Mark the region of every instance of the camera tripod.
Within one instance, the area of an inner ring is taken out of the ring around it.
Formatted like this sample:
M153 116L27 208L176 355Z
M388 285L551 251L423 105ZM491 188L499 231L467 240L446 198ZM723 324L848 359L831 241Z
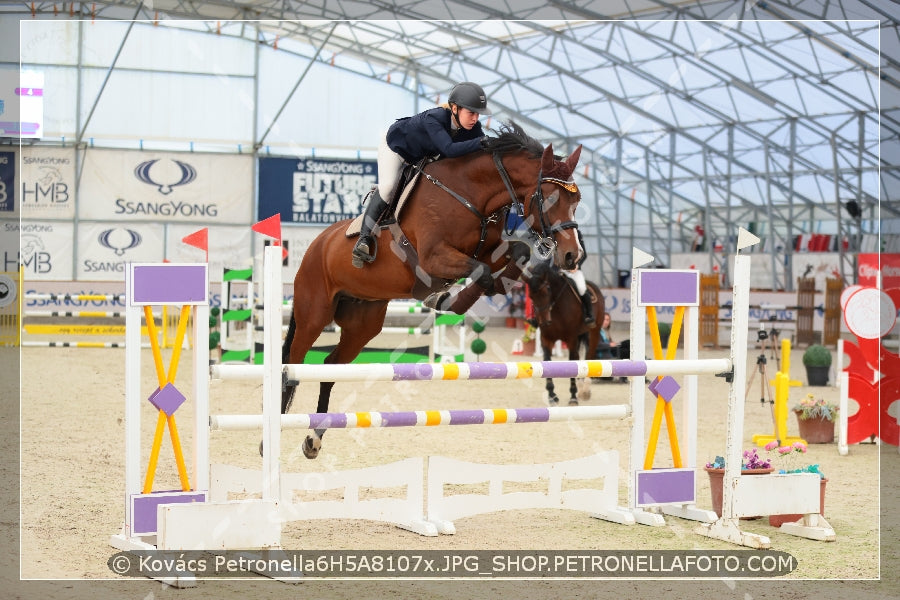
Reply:
M766 330L761 322L757 337L757 341L761 346L761 352L757 358L756 363L756 369L751 373L744 396L748 397L756 375L760 375L760 403L764 405L768 402L772 416L774 425L776 421L774 409L774 400L767 372L767 362L766 351L771 347L772 356L776 362L776 370L780 369L780 358L775 350L776 345L775 341L778 337L778 331L773 327L769 333Z

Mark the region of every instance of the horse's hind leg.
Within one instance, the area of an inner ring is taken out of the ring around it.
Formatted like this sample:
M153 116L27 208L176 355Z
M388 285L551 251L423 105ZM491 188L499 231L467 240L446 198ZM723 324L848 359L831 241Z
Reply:
M337 345L324 360L324 364L347 364L356 358L370 340L381 332L387 307L387 301L370 302L344 298L337 305L334 321L341 329L340 339ZM305 456L310 459L316 458L321 447L325 429L315 429L303 442L302 449ZM321 382L316 413L327 413L334 382Z

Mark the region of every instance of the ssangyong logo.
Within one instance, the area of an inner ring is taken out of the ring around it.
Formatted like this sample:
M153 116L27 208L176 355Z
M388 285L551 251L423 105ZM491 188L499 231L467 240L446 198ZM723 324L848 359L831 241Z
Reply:
M98 241L102 246L114 251L117 256L123 256L126 251L136 247L142 243L142 236L136 231L129 229L114 228L101 232L98 237Z
M197 176L196 168L182 161L176 160L169 160L161 164L158 158L138 164L134 171L136 178L145 183L157 187L157 191L164 195L170 194L174 188L191 183Z

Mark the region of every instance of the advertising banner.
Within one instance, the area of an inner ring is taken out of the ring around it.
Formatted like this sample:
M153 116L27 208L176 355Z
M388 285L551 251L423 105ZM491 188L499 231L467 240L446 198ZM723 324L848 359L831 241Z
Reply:
M80 222L77 231L77 250L76 279L81 280L110 281L124 280L125 266L127 262L163 262L163 247L164 227L158 224L118 223L112 222L98 223Z
M79 217L86 220L107 221L139 221L220 224L246 224L251 222L253 205L253 158L248 156L105 150L92 149L85 152L80 191Z
M361 211L362 201L377 180L377 163L373 161L349 160L324 160L308 158L259 158L259 202L258 215L261 220L280 213L282 224L317 225L327 225L343 219L356 217Z
M74 223L23 221L20 227L20 240L19 259L23 267L25 280L69 280L73 278L73 262L72 249L74 245ZM6 256L4 270L10 270L10 256Z
M22 219L57 219L72 220L75 216L75 191L76 187L75 150L71 148L41 147L23 147L22 152L21 193L19 197Z
M886 290L900 288L900 254L859 253L858 258L858 284L869 287L878 287L879 266L881 278L881 289Z
M19 216L17 197L16 174L16 156L15 152L9 151L0 151L0 215L4 218L15 218Z

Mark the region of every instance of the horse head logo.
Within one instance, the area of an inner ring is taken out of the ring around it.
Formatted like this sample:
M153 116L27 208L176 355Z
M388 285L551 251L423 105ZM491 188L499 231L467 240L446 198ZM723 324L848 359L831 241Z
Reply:
M98 240L101 245L109 249L114 251L117 256L123 256L127 250L137 247L142 241L142 236L135 230L114 228L103 231L98 235Z
M138 164L134 171L136 178L145 183L151 185L156 186L158 191L163 195L167 195L172 192L175 187L188 184L196 178L197 174L196 169L192 166L184 162L177 160L170 161L175 164L178 169L162 169L159 167L153 168L159 163L159 159L154 159ZM163 181L157 181L151 171L156 171L156 179L163 179Z
M20 250L21 254L24 259L29 259L37 253L46 250L42 239L38 236L31 234L22 234L20 240Z

